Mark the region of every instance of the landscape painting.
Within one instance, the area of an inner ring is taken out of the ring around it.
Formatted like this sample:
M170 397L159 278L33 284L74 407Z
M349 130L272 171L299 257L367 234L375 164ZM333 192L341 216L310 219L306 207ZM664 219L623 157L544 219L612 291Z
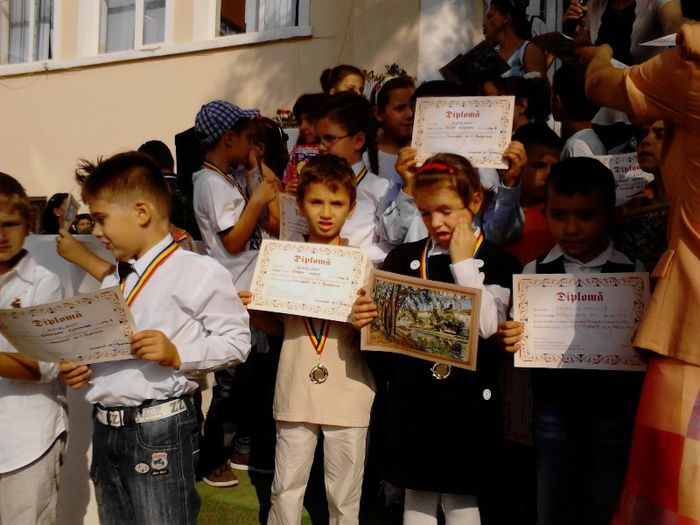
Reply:
M370 325L362 329L362 349L398 353L432 361L474 370L476 366L480 296L479 290L438 282L418 279L381 271L374 270L370 277L369 289L379 310L378 315Z

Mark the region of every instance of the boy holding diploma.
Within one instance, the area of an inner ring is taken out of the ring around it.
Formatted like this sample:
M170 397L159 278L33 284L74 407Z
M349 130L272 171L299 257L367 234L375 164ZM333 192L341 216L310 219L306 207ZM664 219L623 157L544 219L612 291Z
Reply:
M538 525L606 525L611 522L614 509L624 478L635 414L644 374L638 372L566 369L534 369L532 376L534 431L537 467ZM550 232L556 244L551 250L525 266L523 274L572 274L644 272L642 264L633 262L615 248L608 236L615 209L615 182L611 171L597 160L585 156L567 159L553 166L545 187L545 213ZM514 320L500 324L497 335L509 351L515 351L522 336L522 325Z
M62 378L74 389L86 387L85 398L94 405L91 477L94 483L101 524L142 523L195 524L200 502L195 486L195 464L198 457L199 422L192 395L199 386L187 376L229 366L246 359L250 348L248 316L236 294L231 275L215 260L179 248L169 233L170 191L159 169L151 159L140 153L130 152L116 155L99 164L84 182L81 195L95 221L93 234L111 250L118 262L118 271L106 276L102 288L120 286L138 329L132 338L133 360L97 363L87 366L63 361L60 366Z
M251 323L272 335L284 336L277 377L273 412L277 425L277 440L271 511L268 520L269 525L300 523L304 495L319 434L323 432L325 481L331 522L339 524L357 524L358 520L370 412L375 392L374 380L366 364L351 324L291 315L278 316L265 312L251 311ZM298 204L308 223L309 231L307 242L328 245L344 245L340 235L341 229L354 210L356 190L353 171L345 159L331 155L321 155L310 160L302 170L297 191ZM250 292L240 294L246 304L252 299Z

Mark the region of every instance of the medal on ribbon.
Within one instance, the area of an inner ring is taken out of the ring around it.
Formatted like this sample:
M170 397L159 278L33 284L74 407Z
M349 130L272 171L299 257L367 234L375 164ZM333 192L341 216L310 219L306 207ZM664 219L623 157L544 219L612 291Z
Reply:
M321 322L321 326L319 331L316 330L311 319L304 318L305 329L318 358L319 363L310 370L309 377L312 383L317 384L321 384L325 382L329 375L328 369L320 363L320 361L327 339L330 326L330 321L325 320Z

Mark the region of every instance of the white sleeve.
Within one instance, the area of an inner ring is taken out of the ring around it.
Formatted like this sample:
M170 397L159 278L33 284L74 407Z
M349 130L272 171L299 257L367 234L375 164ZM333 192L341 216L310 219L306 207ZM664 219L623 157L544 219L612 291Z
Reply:
M510 296L509 290L498 285L484 285L484 274L479 271L477 259L470 258L449 266L456 283L463 286L480 289L482 293L479 324L480 337L487 338L496 333L498 324L506 320L507 312Z
M251 343L248 313L238 297L231 274L221 266L217 264L204 266L197 274L198 282L210 284L206 286L189 288L185 297L174 295L174 299L181 308L202 324L206 334L204 338L191 343L181 343L177 347L181 362L180 370L184 373L201 373L227 367L245 361L250 351Z
M419 214L412 197L401 191L400 191L392 203L386 209L381 216L379 225L380 237L386 240L393 245L399 245L404 243L410 227L416 218L419 218Z
M246 202L240 192L222 177L209 177L202 181L201 191L198 191L198 203L196 211L199 214L205 214L207 222L211 225L211 230L219 233L227 230L234 226L240 216L245 208Z

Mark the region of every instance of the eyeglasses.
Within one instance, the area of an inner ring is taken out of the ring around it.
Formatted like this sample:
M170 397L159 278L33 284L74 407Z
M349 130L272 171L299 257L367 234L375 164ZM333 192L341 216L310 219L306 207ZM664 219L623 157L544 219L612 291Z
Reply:
M352 136L349 134L342 136L337 137L333 135L328 134L320 137L320 144L321 144L327 147L331 147L335 145L339 141L346 138Z

